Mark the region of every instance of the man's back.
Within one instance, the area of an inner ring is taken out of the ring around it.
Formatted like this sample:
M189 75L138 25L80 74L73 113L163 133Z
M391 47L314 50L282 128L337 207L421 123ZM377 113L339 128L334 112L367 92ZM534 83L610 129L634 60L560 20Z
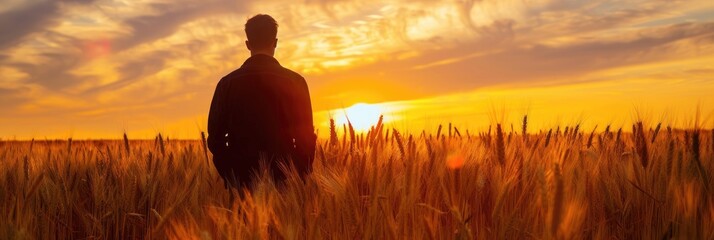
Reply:
M312 121L312 112L308 90L305 80L298 74L282 67L272 56L261 54L257 54L248 59L241 67L223 78L218 84L212 101L208 124L208 145L214 156L214 164L223 178L233 184L248 184L253 171L257 170L261 159L270 162L274 177L283 178L276 161L290 159L300 173L304 173L310 169L315 143Z

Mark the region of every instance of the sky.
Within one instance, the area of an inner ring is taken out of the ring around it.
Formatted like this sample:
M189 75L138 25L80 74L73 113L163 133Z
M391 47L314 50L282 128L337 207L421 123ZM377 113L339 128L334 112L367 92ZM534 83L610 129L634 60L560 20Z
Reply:
M450 1L292 0L258 1L213 0L1 0L0 9L0 139L54 138L119 138L124 131L134 138L150 138L159 133L180 138L196 138L205 129L209 103L218 80L240 66L250 54L245 47L244 22L257 13L271 14L279 23L277 57L281 64L304 75L310 88L316 127L324 133L329 116L344 124L345 114L367 126L383 113L390 126L418 131L449 123L476 131L496 122L517 122L527 113L534 129L570 124L626 126L636 118L681 127L714 127L714 1L632 0L454 0Z

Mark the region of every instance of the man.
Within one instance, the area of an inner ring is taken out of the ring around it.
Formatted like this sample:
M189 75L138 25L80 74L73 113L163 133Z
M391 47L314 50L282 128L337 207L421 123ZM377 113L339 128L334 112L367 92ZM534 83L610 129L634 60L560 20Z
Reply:
M213 155L214 165L228 187L240 188L249 186L253 175L262 165L269 167L274 178L278 181L285 178L281 166L294 166L302 176L311 169L315 148L315 138L311 103L306 82L300 75L281 66L273 56L277 45L277 23L271 16L260 14L249 19L245 25L245 30L247 37L246 45L252 56L246 60L241 67L221 79L216 88L211 105L208 120L208 146Z

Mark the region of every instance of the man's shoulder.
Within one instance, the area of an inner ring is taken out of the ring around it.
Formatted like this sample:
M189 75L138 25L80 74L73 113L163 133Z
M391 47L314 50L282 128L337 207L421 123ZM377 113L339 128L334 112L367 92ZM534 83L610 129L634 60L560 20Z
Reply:
M223 79L239 78L246 75L259 74L277 74L287 78L296 79L300 79L304 80L304 78L298 73L290 69L280 66L279 68L267 69L250 69L242 67L234 70L228 74L223 77Z
M282 68L283 70L288 77L295 80L299 80L304 81L305 79L298 73L290 69L283 67Z
M242 67L234 70L220 79L219 84L220 85L222 81L223 83L240 81L243 79L250 78L253 76L276 76L283 79L288 79L300 85L306 85L306 81L303 76L296 72L290 69L280 66L276 68L268 69L251 69Z
M222 79L230 79L239 77L241 75L245 74L245 72L246 72L244 68L239 68L237 69L236 69L224 76Z
M245 68L238 68L222 77L219 81L218 85L225 84L229 82L234 82L240 79L244 76L249 73Z

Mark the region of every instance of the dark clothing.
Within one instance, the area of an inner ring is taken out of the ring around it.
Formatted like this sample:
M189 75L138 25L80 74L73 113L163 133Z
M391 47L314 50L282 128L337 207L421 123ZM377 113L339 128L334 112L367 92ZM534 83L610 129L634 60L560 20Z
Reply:
M248 58L241 67L221 79L217 85L211 105L208 120L208 146L213 155L215 167L227 183L237 187L249 185L253 175L259 168L262 160L268 164L276 181L285 178L279 166L280 162L290 166L290 160L301 175L307 173L311 169L315 148L315 138L313 123L312 110L308 88L305 79L298 74L281 66L277 60L270 56L259 54Z

